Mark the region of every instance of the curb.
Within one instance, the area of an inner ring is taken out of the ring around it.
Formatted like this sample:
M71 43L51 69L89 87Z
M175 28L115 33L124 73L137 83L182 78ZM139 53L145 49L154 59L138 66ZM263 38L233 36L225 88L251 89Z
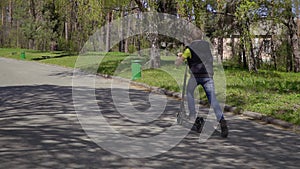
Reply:
M281 120L268 116L266 116L262 114L254 112L246 111L245 110L242 115L249 117L255 120L258 120L263 121L267 123L272 124L283 127L284 128L291 129L295 126L294 125L285 121Z

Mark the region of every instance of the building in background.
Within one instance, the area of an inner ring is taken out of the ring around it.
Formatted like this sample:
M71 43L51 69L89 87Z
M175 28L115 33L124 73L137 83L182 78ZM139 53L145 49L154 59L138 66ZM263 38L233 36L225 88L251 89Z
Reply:
M262 61L266 62L271 61L272 55L271 57L272 51L272 39L282 34L282 32L284 29L284 25L280 24L273 24L271 23L273 22L265 20L267 21L262 21L252 25L250 29L251 33L253 37L252 41L254 50L255 57ZM239 55L238 47L240 39L240 36L238 32L237 32L227 37L223 38L223 49L219 51L224 52L222 53L218 53L218 43L218 39L216 38L213 43L214 45L214 50L217 57L222 60L226 60L230 59L235 56Z

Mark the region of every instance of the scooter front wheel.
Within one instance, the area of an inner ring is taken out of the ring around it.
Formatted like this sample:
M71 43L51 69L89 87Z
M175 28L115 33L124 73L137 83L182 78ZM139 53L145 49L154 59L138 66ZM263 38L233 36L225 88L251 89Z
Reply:
M182 125L183 121L183 117L182 112L179 112L177 115L177 124Z

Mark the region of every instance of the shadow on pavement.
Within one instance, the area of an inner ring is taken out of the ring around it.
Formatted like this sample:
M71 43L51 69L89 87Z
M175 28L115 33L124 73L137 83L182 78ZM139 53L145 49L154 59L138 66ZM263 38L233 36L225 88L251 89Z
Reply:
M271 126L262 125L249 120L243 120L238 117L228 115L230 130L229 138L223 139L216 133L205 143L198 143L198 134L191 132L175 147L168 152L151 158L143 159L133 159L123 158L106 151L91 141L82 128L78 120L73 106L72 93L72 87L66 87L50 85L39 85L35 86L0 87L0 168L171 168L268 168L300 168L300 136L286 131L276 129ZM123 134L133 137L150 137L163 131L174 123L176 113L179 111L179 101L169 99L166 109L160 118L150 123L142 124L135 123L125 118L117 112L112 101L110 89L96 89L97 99L103 114L109 123ZM132 102L139 103L134 106L142 111L150 107L148 98L149 92L131 90L130 98ZM149 129L126 131L126 125L150 126L162 129L155 132Z

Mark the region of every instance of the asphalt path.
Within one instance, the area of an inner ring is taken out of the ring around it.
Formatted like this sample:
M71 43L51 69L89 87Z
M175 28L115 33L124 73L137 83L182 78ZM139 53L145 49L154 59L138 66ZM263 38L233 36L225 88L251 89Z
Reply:
M80 118L84 116L76 106L89 107L84 100L81 105L74 105L74 83L72 83L73 70L71 69L31 62L0 58L0 168L7 169L58 168L127 168L182 168L186 169L197 168L300 168L300 139L299 134L270 125L255 121L239 116L235 116L229 113L225 114L229 124L230 134L228 138L221 138L218 129L211 135L207 141L199 143L199 133L190 132L174 146L167 151L163 151L154 156L142 158L143 154L150 153L141 151L140 159L129 153L127 158L121 152L128 150L130 146L127 140L119 140L123 145L117 153L113 151L113 137L109 148L102 146L87 131ZM151 107L149 97L153 95L157 98L161 97L167 101L162 115L151 122L150 119L157 117L149 115L149 121L141 123L132 121L119 112L113 100L112 93L112 80L82 74L80 88L84 99L86 90L94 92L98 107L107 123L119 134L134 138L150 138L162 134L176 123L176 114L179 110L179 100L156 95L131 86L129 94L130 100L125 107L131 105L142 114L134 114L139 117ZM99 128L94 134L101 140L109 139L109 133L104 123L100 124L96 122ZM114 82L113 90L121 92L126 90L125 82ZM167 146L168 139L164 140L155 140L148 144ZM87 120L93 123L97 117L91 117ZM95 81L94 86L88 83L91 78ZM201 108L203 113L208 112L207 108ZM95 123L89 125L95 127ZM173 136L166 136L167 139Z

